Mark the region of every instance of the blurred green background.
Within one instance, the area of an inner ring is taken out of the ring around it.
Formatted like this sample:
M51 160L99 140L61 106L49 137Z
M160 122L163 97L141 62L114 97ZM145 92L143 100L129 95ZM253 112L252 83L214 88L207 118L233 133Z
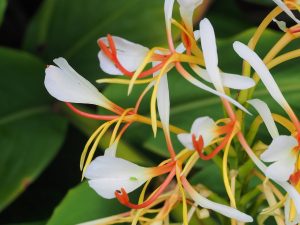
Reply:
M44 71L47 64L51 64L53 59L60 56L65 57L76 70L91 81L106 76L99 68L97 56L98 48L96 42L98 38L110 33L150 47L166 44L163 9L163 0L24 0L0 0L0 103L0 224L46 225L70 225L110 215L125 210L115 201L103 200L90 189L85 182L80 182L79 158L87 138L100 123L76 117L62 104L57 102L47 94L43 85ZM272 1L236 0L217 0L209 2L201 15L209 18L214 26L218 41L221 68L229 72L239 73L241 69L241 61L234 53L231 46L234 40L247 42L259 22L273 8ZM176 72L169 75L172 107L171 114L171 122L188 130L194 118L208 114L214 117L223 116L218 107L219 99L183 82ZM159 133L156 139L152 138L151 128L135 124L129 129L120 146L120 155L142 165L154 165L167 156L162 135ZM300 108L297 102L300 87L297 67L293 66L300 62L295 60L274 70L276 78L288 99L299 113ZM199 171L193 181L203 183L222 196L224 192L218 167L209 162L199 165ZM111 85L97 85L107 96L124 107L131 106L136 100L141 88L136 88L130 97L126 98L126 87ZM278 31L270 30L264 35L264 39L258 46L259 54L263 55L279 37ZM259 86L257 96L267 101L271 101L263 88ZM149 114L149 105L144 103L141 109L142 114ZM107 136L101 144L102 148L107 145ZM173 13L178 19L178 6ZM179 37L178 31L174 28L174 36ZM98 110L92 107L84 110ZM180 148L180 144L176 143L176 147ZM196 17L195 24L200 19ZM209 176L212 172L216 176Z

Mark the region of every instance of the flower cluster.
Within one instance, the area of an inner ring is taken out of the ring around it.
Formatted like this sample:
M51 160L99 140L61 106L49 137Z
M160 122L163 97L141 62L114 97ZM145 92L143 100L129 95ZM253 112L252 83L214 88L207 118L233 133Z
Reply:
M100 68L107 74L127 77L119 78L110 78L97 80L98 83L111 83L127 85L129 95L136 84L141 84L145 87L135 105L126 109L108 99L92 84L80 75L62 58L54 59L55 65L47 66L45 80L45 87L52 96L66 104L71 110L80 115L91 119L105 121L91 136L87 142L80 160L80 167L90 186L102 197L108 199L117 198L120 203L130 208L129 212L90 222L85 224L106 224L126 222L148 224L169 224L169 213L179 204L182 206L182 221L187 225L196 212L198 218L206 218L212 211L229 218L232 224L253 222L246 205L240 210L236 200L235 186L239 176L239 170L229 170L228 156L230 151L240 154L246 153L251 165L256 165L253 174L264 181L262 191L269 207L262 211L257 221L261 222L273 215L277 224L296 224L300 222L300 166L298 153L300 146L300 124L296 115L282 94L269 69L283 62L300 56L298 51L275 57L290 42L299 37L300 23L291 10L300 9L295 1L274 0L278 5L265 19L256 31L248 45L237 41L233 43L233 49L244 61L242 75L223 72L219 66L216 39L213 26L208 19L202 19L197 30L193 30L193 12L202 5L202 0L177 0L182 21L179 22L172 18L174 0L164 0L164 11L168 48L158 47L148 48L116 36L107 35L98 39ZM168 79L170 75L181 76L184 80L200 89L220 98L226 115L216 121L208 116L196 118L188 132L169 123L171 106ZM170 157L154 167L143 167L121 158L117 157L118 144L123 135L134 122L152 126L154 138L158 129L162 130L165 138L166 148ZM220 162L224 184L230 203L222 204L212 199L207 188L192 185L188 178L198 160L216 160ZM269 23L273 20L280 24L275 18L283 11L297 23L293 27L285 28L283 36L263 60L253 51ZM263 83L271 96L282 108L287 115L286 117L272 113L266 103L258 99L252 99L255 88L259 81ZM254 151L256 134L263 122L273 139L269 145L262 145L260 152ZM94 114L82 111L72 103L91 104L104 108L112 113L106 115ZM109 146L102 156L93 157L98 145L104 134L113 127ZM140 114L139 110L142 100L151 91L150 108L150 117ZM259 114L250 127L250 135L244 135L246 117L252 119L253 115L249 111L248 106L253 107ZM138 203L132 203L128 194L143 186ZM164 181L150 194L149 185L153 178L159 177ZM172 34L174 27L181 32L181 43L175 46ZM182 145L182 149L174 149L171 133L175 134ZM280 135L276 123L283 125L290 134ZM230 89L234 89L239 93L236 98L232 97ZM251 77L251 68L256 72ZM170 74L171 69L179 72ZM204 209L196 211L199 206ZM283 197L283 189L287 195ZM284 216L281 211L284 207Z

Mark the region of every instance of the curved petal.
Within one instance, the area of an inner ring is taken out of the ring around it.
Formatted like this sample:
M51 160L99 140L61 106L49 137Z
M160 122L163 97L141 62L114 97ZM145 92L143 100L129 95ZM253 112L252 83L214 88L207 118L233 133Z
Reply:
M208 146L215 137L216 135L216 133L214 132L216 128L216 124L215 124L214 120L209 117L202 117L198 118L194 121L191 129L191 133L195 135L197 139L201 135L203 139L204 143L204 147Z
M104 156L115 157L116 157L116 154L118 142L116 141L112 143L104 152Z
M109 100L103 95L87 80L78 74L67 62L64 58L58 58L53 61L59 66L48 66L45 71L46 74L44 82L46 88L49 93L58 100L68 102L75 103L92 104L101 106L109 109Z
M211 201L208 199L202 196L198 193L189 185L187 190L193 200L200 206L204 208L210 209L219 213L227 217L235 219L242 222L251 222L253 221L252 217L234 208L224 205Z
M274 180L279 181L288 181L288 180L290 176L294 171L295 167L296 157L290 153L287 157L281 159L275 162L268 167L266 171L266 176Z
M272 114L269 108L266 103L258 99L254 99L246 101L253 106L257 111L262 118L269 132L273 139L279 136L279 133L274 120L272 116Z
M149 50L149 49L139 44L131 42L125 39L115 36L112 37L116 48L117 54L118 59L121 65L126 69L131 72L135 71L138 67L143 61L147 54ZM103 71L109 74L116 75L121 75L123 74L114 64L104 53L105 52L101 51L98 53L98 57L100 62L100 66ZM99 39L99 40L103 41L107 46L108 44L108 38L104 37Z
M241 90L247 89L252 87L256 85L255 84L254 80L248 77L243 76L235 74L220 72L222 83L223 86L226 87L234 89ZM200 77L206 81L211 83L211 80L207 70L206 70L202 68L197 65L193 65L192 68Z
M180 6L180 13L183 20L187 27L188 26L191 30L193 26L193 17L194 11L199 5L203 3L203 0L177 0Z
M115 198L115 191L119 190L123 187L125 189L127 193L129 193L133 191L139 187L148 180L144 178L136 179L131 179L131 177L116 178L112 178L106 177L108 178L102 178L90 180L88 182L91 188L93 188L97 193L98 194L104 198L109 199Z
M223 92L223 88L219 70L218 65L218 59L216 42L215 35L213 27L208 19L204 18L200 23L200 37L203 54L205 62L205 65L209 76L213 84L217 90Z
M160 82L158 85L157 98L157 105L160 118L162 123L164 127L168 129L169 125L170 106L170 102L169 91L168 83L167 74L165 74L161 77ZM155 62L154 61L153 66L157 65L157 62ZM153 75L155 76L160 72L157 72Z
M100 156L93 160L87 169L84 175L89 181L90 186L100 195L105 198L115 198L114 192L123 188L129 193L137 188L150 178L149 172L148 168L141 167L135 164L123 159L114 157L106 156Z
M273 0L287 15L297 23L300 23L300 20L297 19L292 12L282 0Z
M265 86L275 101L285 109L289 106L286 100L282 94L279 88L270 72L266 66L257 54L244 44L240 42L234 42L233 47L234 49L241 58L245 60L250 64L260 77Z
M272 162L280 160L289 156L292 152L293 148L297 146L297 140L293 137L291 136L281 135L275 138L274 138L267 150L260 155L260 157L263 161L268 162Z
M173 10L174 0L165 0L164 7L165 21L167 30L170 31L171 29L171 24L172 14Z
M186 78L189 82L198 87L213 94L214 94L227 100L234 105L243 111L251 115L251 113L243 106L238 102L225 94L217 91L204 84L198 80L191 76L190 76Z
M178 134L177 137L179 141L180 141L182 145L184 145L187 149L194 150L194 147L192 139L192 135L188 133L184 133L182 134Z

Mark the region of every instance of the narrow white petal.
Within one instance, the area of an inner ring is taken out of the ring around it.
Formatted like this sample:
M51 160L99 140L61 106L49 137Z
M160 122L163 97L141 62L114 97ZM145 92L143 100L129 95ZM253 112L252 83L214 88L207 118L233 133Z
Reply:
M186 25L187 26L192 29L193 25L193 17L194 11L201 3L202 5L203 0L177 0L180 5L180 13L183 20Z
M184 53L186 49L183 43L180 43L176 48L176 52L180 53ZM194 34L195 41L198 41L200 37L200 30L196 30L195 29Z
M116 153L118 144L118 142L117 141L113 142L106 150L105 149L104 156L115 157L116 157Z
M164 127L168 129L169 125L170 107L170 103L169 90L168 83L167 74L164 74L161 78L159 84L158 83L157 101L157 105L160 118L162 123ZM155 62L154 61L153 66L157 65L157 62ZM158 76L156 75L160 72L156 72L153 76Z
M253 106L257 111L262 118L269 132L273 139L279 136L279 133L274 120L272 116L272 114L267 104L264 102L258 99L254 99L246 101Z
M300 23L300 20L297 19L292 12L282 0L273 0L285 13L297 23Z
M173 10L174 0L165 0L164 7L165 21L167 29L168 30L172 29L171 28L171 24L172 14Z
M215 123L214 120L209 117L201 117L199 118L198 118L193 122L191 130L191 134L194 134L198 140L199 136L200 138L200 134L203 138L204 144L204 147L208 146L211 142L216 136L215 129L217 128Z
M218 59L216 42L214 30L209 20L205 18L200 23L200 37L203 54L207 71L213 84L218 91L223 91L222 83L218 66Z
M234 208L224 205L211 201L208 199L202 196L193 189L192 188L188 191L194 201L200 206L204 208L210 209L219 213L227 217L235 219L242 222L251 222L253 221L252 217Z
M222 93L215 90L204 84L198 80L191 76L187 78L188 81L194 85L202 89L218 96L223 98L227 100L231 103L237 107L250 115L252 114L243 106L238 102L225 94Z
M143 61L147 54L149 50L149 49L141 45L116 36L113 36L112 38L114 42L116 49L117 53L117 57L121 65L127 70L131 72L135 71L138 67ZM98 57L100 62L100 66L103 71L109 74L116 75L122 75L123 73L118 69L116 67L112 61L105 55L103 51L98 52ZM106 37L102 38L99 38L107 45L108 45L108 41Z
M223 86L230 88L239 90L243 90L248 89L256 85L253 79L251 78L235 74L220 72L222 73L220 73Z
M248 77L243 76L235 74L220 72L222 83L223 86L226 87L234 89L241 90L247 89L252 87L256 85L255 84L254 80ZM207 70L206 70L202 68L197 65L192 65L192 69L203 79L206 81L211 83L212 82Z
M148 169L137 165L126 160L120 158L105 156L100 156L93 160L87 169L84 175L89 181L89 185L100 195L105 198L115 198L114 192L123 188L128 192L130 192L134 190L140 186L149 179Z
M250 64L260 77L270 94L274 99L276 101L285 109L288 105L286 101L279 88L270 72L266 66L257 54L247 46L244 44L240 42L234 42L233 47L234 49L241 58L245 60Z
M285 158L292 153L292 149L298 145L297 140L293 137L291 136L281 135L275 138L274 138L267 150L260 155L260 157L263 161L268 162L273 162Z
M97 90L98 89L94 86L87 80L78 74L67 62L64 58L58 58L53 61L59 66L53 66L51 65L47 67L45 72L46 74L44 83L47 90L52 96L61 101L76 103L92 104L101 106L106 107L109 105L109 100Z
M184 145L187 149L194 150L193 142L192 139L192 135L188 133L181 133L183 134L178 134L177 137L179 141L180 141L182 145Z
M295 168L296 156L291 153L286 157L281 159L273 163L267 168L266 172L266 176L276 181L288 181L288 180L290 176L294 171Z

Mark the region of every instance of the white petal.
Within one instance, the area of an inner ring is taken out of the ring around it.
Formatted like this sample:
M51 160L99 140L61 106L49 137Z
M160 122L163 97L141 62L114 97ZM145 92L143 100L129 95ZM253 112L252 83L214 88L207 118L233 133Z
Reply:
M94 86L87 80L78 74L67 62L64 58L58 58L53 61L59 66L53 66L51 65L47 67L45 72L46 74L44 83L47 90L52 96L61 101L76 103L92 104L107 107L109 103L109 100L99 92L95 86Z
M186 49L183 43L180 43L176 48L176 52L180 53L184 53ZM195 41L198 41L200 37L200 30L196 30L195 29L194 34Z
M273 0L285 13L297 23L300 23L300 20L297 19L292 12L287 6L285 3L280 0Z
M200 134L203 138L204 142L204 147L208 146L215 137L216 135L215 131L216 127L214 120L209 117L202 117L198 118L193 122L191 130L191 134L194 134L198 140L199 136L200 138Z
M238 102L225 94L222 93L215 90L204 84L198 80L191 76L190 75L187 79L189 82L198 87L213 94L214 94L227 100L231 103L235 105L237 107L250 115L252 114L243 106Z
M115 36L112 37L117 51L117 56L120 63L124 68L131 72L135 71L138 67L143 61L147 54L149 50L149 49L139 44L131 42L125 39ZM103 71L109 74L116 75L122 75L123 73L118 69L116 67L112 61L105 55L103 51L98 52L98 57L100 62L100 66ZM108 45L108 41L106 37L102 38L99 38L107 45Z
M180 5L180 13L183 20L186 25L190 28L194 27L193 26L193 15L195 8L199 6L199 5L203 3L203 0L177 0Z
M241 90L247 89L253 87L255 84L254 80L248 77L243 76L235 74L220 72L222 83L223 86L226 87L234 89ZM206 70L202 68L197 65L193 65L192 68L200 77L206 81L211 83L211 79L207 71L208 70Z
M274 180L279 181L288 181L288 180L290 176L294 171L295 168L296 156L291 153L286 157L281 159L275 162L268 167L266 171L266 176Z
M166 24L167 30L170 30L171 28L171 21L173 8L174 2L174 0L165 0L164 7L165 20Z
M106 156L101 156L94 159L88 167L84 175L84 176L89 179L89 183L92 188L100 195L105 198L115 198L114 192L123 188L129 193L137 188L150 178L147 168L141 167L126 160L119 158L112 157Z
M273 139L279 136L279 133L274 120L272 116L272 114L267 104L264 102L258 99L254 99L246 101L253 106L258 112L265 124L269 132Z
M204 208L210 209L219 213L227 217L235 219L242 222L251 222L253 221L252 217L234 208L224 205L211 201L202 196L193 189L189 189L189 193L194 201L200 206Z
M164 127L168 129L169 125L170 107L170 103L169 90L168 83L167 74L164 74L161 78L159 84L158 83L157 101L157 105L160 118L162 123ZM154 66L158 64L157 62L154 62L153 65ZM157 72L153 75L155 76L160 72Z
M263 161L268 162L273 162L287 157L292 153L292 149L297 146L297 140L293 137L291 136L281 135L275 138L274 138L272 142L266 151L261 154L260 157Z
M285 225L295 225L299 223L300 221L300 217L298 213L292 222L291 220L290 222L290 212L292 201L291 203L291 198L288 196L286 200L284 209L285 219Z
M278 182L282 188L284 188L286 192L287 192L289 196L293 201L296 207L297 214L300 214L300 195L296 189L290 184L287 182Z
M182 145L184 145L187 149L194 150L194 147L192 139L192 135L188 133L181 133L183 134L178 134L177 137L179 141L180 141Z
M105 149L104 156L115 157L116 157L116 153L118 144L118 142L117 141L113 142L106 150Z
M215 37L214 30L209 20L205 18L200 23L200 37L203 54L205 62L205 65L209 76L213 84L218 91L223 91L222 83L218 66L218 59L216 41Z
M274 99L276 101L285 109L288 105L286 101L279 88L270 72L266 66L256 53L253 51L247 46L240 42L234 42L233 47L234 49L241 58L245 60L250 64L260 77L270 94Z

